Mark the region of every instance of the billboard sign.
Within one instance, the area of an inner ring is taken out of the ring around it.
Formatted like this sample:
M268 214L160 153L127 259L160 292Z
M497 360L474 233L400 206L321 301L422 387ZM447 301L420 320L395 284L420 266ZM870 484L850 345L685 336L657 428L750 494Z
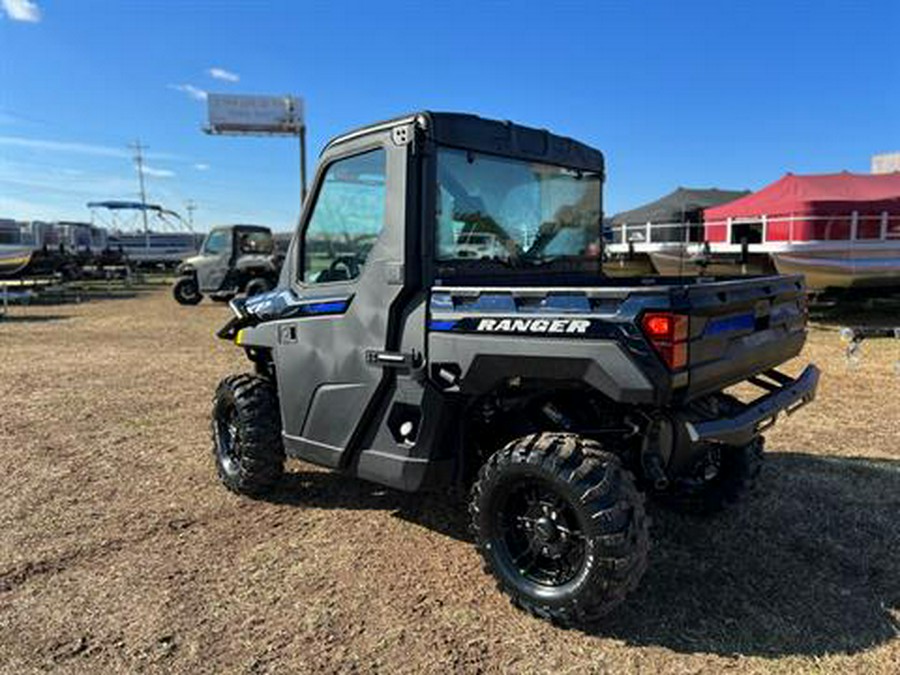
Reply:
M207 98L208 104L208 132L216 134L244 134L251 133L285 135L298 135L304 125L303 99L290 96L262 96L219 94L210 93Z

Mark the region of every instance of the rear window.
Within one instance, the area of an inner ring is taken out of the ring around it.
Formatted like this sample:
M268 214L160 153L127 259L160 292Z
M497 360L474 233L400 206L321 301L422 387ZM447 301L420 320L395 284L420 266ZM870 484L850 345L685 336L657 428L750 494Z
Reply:
M271 233L263 231L250 231L246 232L242 232L239 236L240 253L246 253L251 254L255 253L260 254L270 254L274 249L274 242Z
M560 261L570 269L574 266L599 271L600 249L601 178L599 174L523 160L446 147L438 149L437 187L438 195L435 226L436 257L445 272L451 273L477 264L480 269L486 264L505 271L547 268Z

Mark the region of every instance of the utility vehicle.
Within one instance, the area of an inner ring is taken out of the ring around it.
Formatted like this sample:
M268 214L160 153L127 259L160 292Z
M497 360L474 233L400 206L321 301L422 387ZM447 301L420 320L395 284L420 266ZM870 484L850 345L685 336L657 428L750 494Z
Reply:
M282 258L276 251L272 233L269 228L255 225L231 225L212 229L204 240L199 254L185 259L177 268L178 278L173 287L173 296L180 305L195 305L201 301L204 293L210 294L213 299L227 301L242 292L249 297L271 290L277 282Z
M693 512L718 509L749 487L761 466L764 428L814 398L819 371L811 364L796 379L775 369L799 353L805 340L806 306L801 277L613 279L603 275L601 234L603 155L584 144L537 129L460 114L421 113L360 129L332 140L323 151L313 187L286 257L277 290L230 303L235 315L218 333L246 350L255 372L225 378L216 390L212 415L213 450L218 473L226 488L258 496L275 487L289 456L402 490L469 488L472 531L487 567L518 606L561 624L581 624L609 612L636 586L646 567L649 543L645 494ZM470 255L472 235L482 233L500 240L490 257ZM741 381L756 385L762 395L745 403L723 391Z

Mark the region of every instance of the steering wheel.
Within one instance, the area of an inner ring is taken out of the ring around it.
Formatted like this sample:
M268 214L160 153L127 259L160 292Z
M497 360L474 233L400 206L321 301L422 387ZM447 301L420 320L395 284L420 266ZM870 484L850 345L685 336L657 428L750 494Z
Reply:
M350 280L359 276L360 272L360 265L356 255L344 255L334 259L329 266L328 271L328 278L333 281L344 280Z

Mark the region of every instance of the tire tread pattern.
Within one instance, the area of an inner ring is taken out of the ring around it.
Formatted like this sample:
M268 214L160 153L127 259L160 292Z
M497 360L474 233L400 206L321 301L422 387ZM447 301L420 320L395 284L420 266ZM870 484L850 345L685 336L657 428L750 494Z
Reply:
M565 626L588 624L607 614L624 601L627 594L636 588L646 569L649 549L649 519L646 515L643 495L636 487L633 475L623 467L617 456L603 450L599 442L570 433L545 432L530 435L513 441L491 456L481 469L472 490L470 505L471 526L477 547L485 562L485 571L496 578L498 589L509 596L513 604L537 617ZM588 533L594 553L589 574L578 593L566 600L549 602L529 594L493 567L490 549L490 542L484 531L486 497L499 478L516 463L540 467L542 474L559 484L565 485L590 524Z
M213 403L213 414L211 424L214 456L219 477L229 490L243 495L258 496L271 490L283 475L285 457L281 433L282 429L276 388L268 379L252 374L239 374L224 378L217 388ZM237 436L234 441L241 458L237 472L233 474L227 473L218 458L216 443L216 414L219 406L229 400L235 407L237 415Z

